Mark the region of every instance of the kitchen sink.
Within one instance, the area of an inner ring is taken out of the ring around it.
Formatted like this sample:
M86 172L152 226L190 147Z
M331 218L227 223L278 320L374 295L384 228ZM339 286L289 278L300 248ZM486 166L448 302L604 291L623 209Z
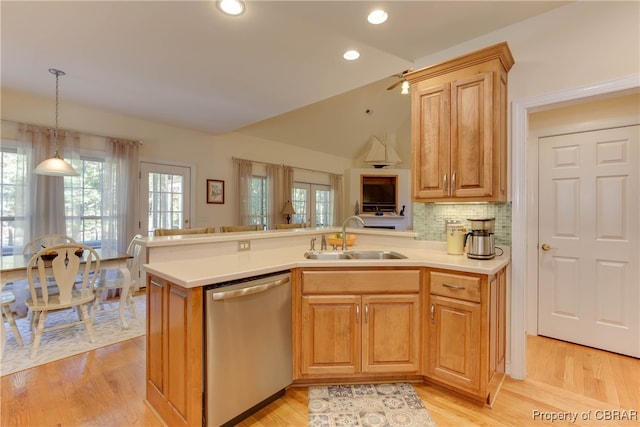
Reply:
M310 252L307 252L304 254L305 258L310 259L326 260L349 259L353 259L345 252L340 252L336 251L332 252L314 251Z
M406 256L393 251L373 250L362 251L352 250L346 251L315 251L307 252L303 255L308 259L327 260L338 260L343 259L347 260L368 259L403 259L407 258Z
M392 251L380 251L374 250L372 251L348 251L344 252L347 253L351 259L403 259L407 258L406 256L396 252Z

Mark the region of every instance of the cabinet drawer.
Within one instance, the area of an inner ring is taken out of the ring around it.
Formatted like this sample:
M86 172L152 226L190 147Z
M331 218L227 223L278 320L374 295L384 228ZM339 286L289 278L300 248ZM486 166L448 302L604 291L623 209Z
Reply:
M418 293L420 288L420 270L378 270L372 271L329 270L325 271L302 271L302 294L348 294L371 293L397 293L401 292Z
M481 279L477 277L462 275L437 272L430 272L430 293L469 301L480 302L480 287Z

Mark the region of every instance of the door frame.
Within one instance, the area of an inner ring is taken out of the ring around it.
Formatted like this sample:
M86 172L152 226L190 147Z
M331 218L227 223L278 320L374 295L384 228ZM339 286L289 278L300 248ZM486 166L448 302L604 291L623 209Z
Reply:
M529 138L528 113L552 109L573 101L586 101L594 97L610 95L620 95L640 88L640 75L633 75L599 83L513 101L512 108L511 180L512 184L512 240L510 290L510 359L507 366L507 371L514 379L524 379L526 375L526 336L530 316L528 303L531 287L537 288L537 238L538 234L537 217L538 202L537 197L537 138Z

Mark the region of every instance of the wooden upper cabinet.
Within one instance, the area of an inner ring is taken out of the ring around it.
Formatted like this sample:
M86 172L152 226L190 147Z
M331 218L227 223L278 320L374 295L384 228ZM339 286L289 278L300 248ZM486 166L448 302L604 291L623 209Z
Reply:
M507 201L507 74L514 62L506 42L446 62L409 73L405 77L412 87L412 196L414 201L422 202L437 201Z

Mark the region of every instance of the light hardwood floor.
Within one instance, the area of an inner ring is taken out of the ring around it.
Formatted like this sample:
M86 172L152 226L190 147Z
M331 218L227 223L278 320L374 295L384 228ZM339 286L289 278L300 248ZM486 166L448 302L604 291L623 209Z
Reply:
M532 426L537 425L640 426L640 360L541 337L529 337L527 345L528 357L528 380L520 381L507 378L493 408L484 407L440 388L429 385L414 385L438 426ZM144 403L145 359L145 337L141 337L3 377L0 383L1 402L0 426L137 426L154 427L162 425ZM243 427L305 426L307 422L307 393L305 388L290 388L285 396L241 423ZM577 413L577 422L543 420L541 416ZM611 419L616 415L631 417L636 417L630 420Z

